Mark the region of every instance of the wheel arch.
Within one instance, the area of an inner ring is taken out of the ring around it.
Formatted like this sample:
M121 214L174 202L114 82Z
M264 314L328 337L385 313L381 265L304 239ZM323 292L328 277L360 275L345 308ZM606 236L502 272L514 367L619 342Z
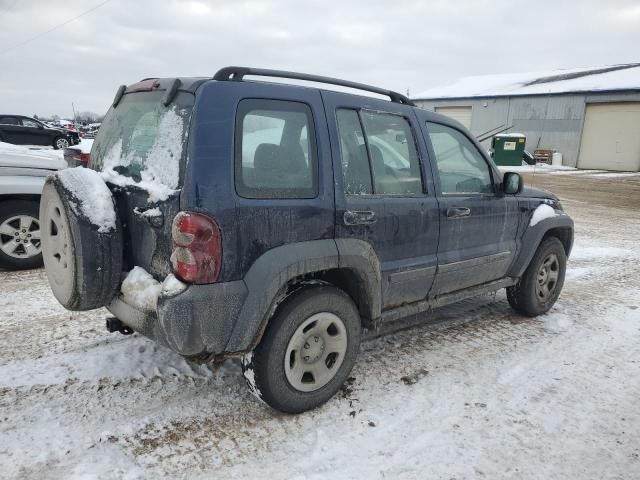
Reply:
M540 245L546 238L553 237L557 237L563 245L567 258L568 258L572 250L574 235L574 224L572 219L567 215L562 212L553 217L548 218L540 222L533 226L529 226L523 235L520 244L519 251L510 267L507 275L511 277L517 278L521 277L531 261Z
M345 292L355 303L365 323L379 318L381 303L379 262L370 245L366 247L358 244L359 240L339 240L327 239L285 245L268 251L253 264L244 279L248 293L234 326L225 350L232 353L252 350L259 342L270 320L281 303L296 291L319 284L331 285Z

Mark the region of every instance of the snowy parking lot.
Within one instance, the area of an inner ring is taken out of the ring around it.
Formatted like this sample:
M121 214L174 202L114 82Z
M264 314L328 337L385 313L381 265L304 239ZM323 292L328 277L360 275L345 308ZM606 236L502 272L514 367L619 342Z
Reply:
M194 365L143 337L107 333L104 327L105 310L71 314L58 305L49 289L43 270L0 273L0 478L289 478L300 479L349 478L470 479L475 478L552 479L632 479L640 477L640 366L640 177L540 173L526 179L554 191L576 223L576 239L562 296L550 313L534 320L517 315L510 308L503 293L471 300L431 315L432 322L364 342L354 372L337 397L315 411L296 416L282 415L259 403L245 388L238 361L228 361L218 368Z

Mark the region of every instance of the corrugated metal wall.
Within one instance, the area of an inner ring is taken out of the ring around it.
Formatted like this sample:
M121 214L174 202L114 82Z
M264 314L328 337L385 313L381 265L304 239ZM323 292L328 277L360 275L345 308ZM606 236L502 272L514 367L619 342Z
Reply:
M480 99L435 100L417 100L415 104L432 111L435 106L472 106L471 130L474 135L478 136L496 127L514 125L510 131L526 134L527 139L527 149L532 151L536 148L545 148L554 149L562 153L564 165L576 167L586 106L587 103L630 101L640 101L640 94L574 94L546 96L521 96ZM490 145L490 139L482 143L488 149Z

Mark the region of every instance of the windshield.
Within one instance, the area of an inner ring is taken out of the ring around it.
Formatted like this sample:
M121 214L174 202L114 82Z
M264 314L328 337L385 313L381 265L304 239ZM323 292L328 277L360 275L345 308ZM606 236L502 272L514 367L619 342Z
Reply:
M151 187L161 187L165 197L180 184L182 157L189 117L193 103L193 95L185 93L178 94L175 102L167 106L162 105L163 91L127 93L118 105L107 113L92 147L91 156L91 168L101 172L105 180L117 185L133 185L151 191Z

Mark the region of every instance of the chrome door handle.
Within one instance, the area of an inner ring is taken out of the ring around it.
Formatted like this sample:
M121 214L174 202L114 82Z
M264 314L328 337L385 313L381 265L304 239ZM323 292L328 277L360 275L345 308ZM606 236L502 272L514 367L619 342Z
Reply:
M469 208L463 207L451 207L453 208L448 208L446 213L448 218L458 218L465 217L470 215L471 211Z
M366 225L373 224L377 222L377 218L375 212L371 211L356 211L346 210L343 215L343 220L345 225Z

